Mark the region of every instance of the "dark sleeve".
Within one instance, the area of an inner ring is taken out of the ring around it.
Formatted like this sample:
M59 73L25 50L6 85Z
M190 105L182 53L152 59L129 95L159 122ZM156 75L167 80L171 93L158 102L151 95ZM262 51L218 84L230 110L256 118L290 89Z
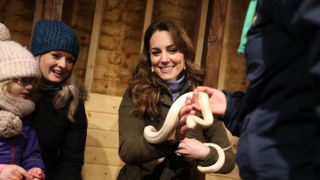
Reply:
M126 91L123 97L122 101L120 105L118 114L119 120L118 118L119 132L119 155L122 160L123 161L128 164L138 164L143 163L157 159L165 156L169 153L174 151L177 147L177 145L173 145L168 142L166 142L156 145L151 144L146 141L143 135L144 128L145 126L144 119L134 116L131 112L134 106L134 105L129 95L128 91Z
M84 155L86 138L87 130L87 121L84 104L81 100L76 111L74 117L75 122L71 122L68 129L66 133L65 140L62 149L62 159L60 163L57 167L56 172L53 178L57 180L65 179L72 180L81 180L81 174L82 168L84 161Z
M233 151L232 146L229 140L224 125L223 127L223 123L220 121L214 121L214 123L211 127L204 129L203 128L204 139L205 137L205 142L212 143L219 145L222 149L225 149L225 162L223 166L217 173L228 173L232 171L234 169L235 165L235 155ZM210 152L206 158L204 160L198 161L199 165L204 166L209 166L214 164L219 159L218 154L215 148L211 147L210 148Z
M227 98L227 108L225 113L224 116L218 118L223 121L228 130L235 136L240 136L242 125L243 124L240 116L241 106L243 102L245 94L242 92L235 92L233 93L227 90L223 90Z
M45 166L43 161L42 161L40 148L39 144L38 139L35 132L33 128L32 128L28 125L27 124L24 128L26 130L24 131L25 135L27 135L26 139L27 139L26 147L23 153L22 158L22 162L21 166L28 171L29 170L32 168L36 167L41 168L44 172L45 170Z

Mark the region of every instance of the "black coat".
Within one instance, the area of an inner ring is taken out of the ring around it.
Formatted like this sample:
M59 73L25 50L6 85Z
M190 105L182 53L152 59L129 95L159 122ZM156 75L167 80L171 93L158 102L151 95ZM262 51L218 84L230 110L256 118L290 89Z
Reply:
M81 180L81 172L84 161L84 154L87 129L87 122L84 105L81 100L74 115L75 122L70 121L67 116L68 106L66 106L59 110L55 110L52 104L52 97L44 93L40 93L40 96L36 104L36 109L31 118L33 126L37 134L42 152L42 157L45 163L46 169L45 176L46 174L46 180L60 180L64 179L73 180Z
M296 179L319 179L319 165L320 153L319 146L320 138L319 117L316 116L315 107L320 102L319 95L319 86L310 72L319 61L320 48L319 44L320 16L320 1L316 0L305 1L297 0L258 0L256 23L251 28L248 34L248 42L246 46L246 59L249 83L246 94L240 93L227 93L228 99L227 111L223 119L230 131L235 135L240 136L238 145L237 160L240 170L240 174L243 179L257 180L264 179L279 179L283 180Z

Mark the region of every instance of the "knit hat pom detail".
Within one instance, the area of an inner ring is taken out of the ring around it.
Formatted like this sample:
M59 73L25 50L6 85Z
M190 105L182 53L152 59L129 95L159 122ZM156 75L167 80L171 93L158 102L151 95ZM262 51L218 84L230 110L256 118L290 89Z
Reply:
M11 39L10 37L10 33L8 29L4 24L0 23L0 41L7 41Z
M6 111L0 110L0 137L5 137L5 138L14 136L20 133L22 128L22 122L20 118L12 113L8 111Z

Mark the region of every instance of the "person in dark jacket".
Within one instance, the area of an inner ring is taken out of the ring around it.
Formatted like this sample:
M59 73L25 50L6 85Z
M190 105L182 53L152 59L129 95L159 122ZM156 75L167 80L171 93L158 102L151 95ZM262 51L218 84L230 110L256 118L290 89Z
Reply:
M320 44L320 23L319 19L320 9L320 1L314 0L305 1L295 0L258 0L256 12L256 20L247 34L248 40L245 51L249 83L246 93L223 91L206 87L199 87L194 92L194 104L188 105L197 109L197 92L206 92L211 95L211 107L214 114L218 115L232 133L240 137L238 144L237 159L240 170L241 178L247 180L269 180L273 179L290 180L300 179L313 180L320 179L319 173L320 155L319 142L320 120L316 113L316 108L320 103L319 83L315 77L319 76ZM181 111L183 116L187 111Z
M145 179L162 180L179 179L184 180L193 179L193 165L209 166L215 163L219 157L215 149L204 145L203 141L215 143L225 149L224 153L226 157L225 162L218 173L225 173L229 172L234 168L235 164L234 154L222 123L217 121L208 129L197 128L189 131L182 122L177 126L175 134L171 136L168 140L159 144L148 143L143 134L145 126L152 125L157 128L161 127L171 106L176 99L183 94L192 90L197 86L203 83L204 73L194 67L193 62L195 55L191 41L184 30L172 21L156 21L149 26L144 36L144 46L134 73L129 83L129 87L124 94L119 109L119 154L121 159L126 163L119 173L117 179L122 180L140 180Z
M44 173L45 167L41 157L40 149L37 137L34 130L28 122L28 118L27 116L31 114L35 106L33 100L34 89L41 75L38 63L30 52L19 44L13 41L10 41L10 34L6 27L0 22L0 106L0 179L10 180L17 179L40 180L44 179Z
M38 136L42 152L42 156L46 166L46 180L59 180L64 179L73 180L77 180L81 179L81 173L84 160L84 156L87 128L87 122L85 110L83 93L79 87L73 74L73 68L76 62L79 52L79 42L76 34L73 29L61 21L40 19L35 26L32 38L31 51L39 62L42 75L37 93L36 109L31 118L31 122Z

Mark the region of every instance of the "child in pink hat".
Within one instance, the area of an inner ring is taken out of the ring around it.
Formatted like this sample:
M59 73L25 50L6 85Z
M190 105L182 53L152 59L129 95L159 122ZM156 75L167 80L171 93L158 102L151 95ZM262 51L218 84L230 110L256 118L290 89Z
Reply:
M37 137L35 132L29 124L26 117L33 112L35 105L32 100L34 89L41 75L38 62L28 50L17 43L10 40L10 35L9 31L4 25L0 23L0 179L4 179L9 180L13 179L40 180L44 180L44 164L42 160Z

